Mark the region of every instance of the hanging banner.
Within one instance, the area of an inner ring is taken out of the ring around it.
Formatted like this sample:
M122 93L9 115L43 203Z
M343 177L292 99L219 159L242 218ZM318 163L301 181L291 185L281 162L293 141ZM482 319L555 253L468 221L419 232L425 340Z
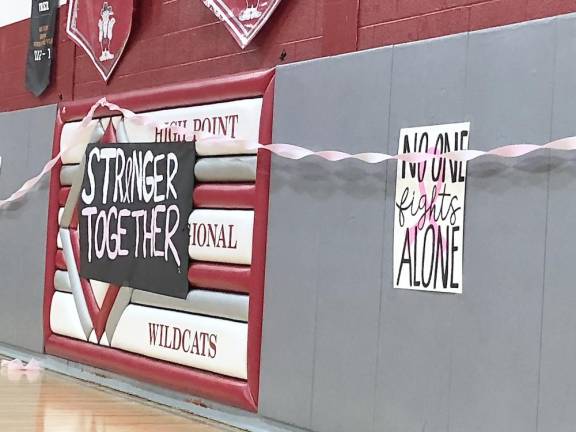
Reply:
M37 97L41 95L50 84L51 67L54 54L54 37L57 20L58 10L58 0L32 0L30 40L27 57L26 78L26 87L30 91Z
M464 208L466 177L466 162L449 160L442 156L418 163L399 161L397 167L394 228L394 287L408 289L452 293L462 293L462 273ZM436 155L468 149L470 123L462 123L403 129L401 129L398 154L423 153Z
M79 212L79 221L81 252L81 268L80 273L83 277L174 297L186 298L188 291L188 218L192 210L192 197L194 182L195 149L193 143L131 144L116 145L91 144L87 146Z
M131 32L133 9L133 0L70 0L67 27L67 34L77 45L84 49L95 65L104 80L108 80L118 63L123 53Z
M265 1L257 0L203 0L204 4L221 20L243 50L258 33L270 17L279 4L281 0L269 0Z

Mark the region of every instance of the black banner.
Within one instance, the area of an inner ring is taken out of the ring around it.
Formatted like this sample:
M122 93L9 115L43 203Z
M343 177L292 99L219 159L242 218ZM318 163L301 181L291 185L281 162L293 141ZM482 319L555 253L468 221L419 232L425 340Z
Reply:
M58 0L32 0L30 43L27 57L26 80L26 86L35 96L39 96L43 93L50 83L51 64L54 57L54 39L58 10Z
M188 292L188 252L189 238L188 219L192 209L192 198L194 181L195 148L193 143L131 144L90 144L87 148L79 212L79 221L81 252L81 275L86 278L93 279L174 297L185 298Z

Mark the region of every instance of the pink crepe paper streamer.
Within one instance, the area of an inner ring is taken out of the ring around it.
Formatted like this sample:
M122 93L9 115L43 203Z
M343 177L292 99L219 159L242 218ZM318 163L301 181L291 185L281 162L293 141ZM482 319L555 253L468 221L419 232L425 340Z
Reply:
M169 129L184 136L195 135L197 139L212 143L223 148L233 143L237 149L239 143L246 150L261 150L268 151L280 157L296 160L312 156L320 157L328 161L335 162L348 159L352 159L371 164L375 164L390 160L418 163L441 157L454 161L468 162L479 157L491 155L496 157L511 158L520 157L535 151L546 149L565 151L576 150L576 137L569 137L553 141L543 145L525 144L519 144L503 146L487 151L469 149L450 152L438 155L421 152L390 155L385 153L372 152L353 154L333 150L315 151L297 145L278 143L266 145L244 140L233 140L203 132L194 132L187 128L176 126L169 126L161 122L157 122L144 114L137 114L112 103L108 102L106 98L102 98L94 104L81 122L83 127L87 127L99 107L104 107L121 113L124 117L142 126L155 127ZM77 143L62 151L46 164L38 175L28 180L15 192L9 197L0 201L0 208L17 200L31 191L44 175L54 167L65 153L81 143Z
M420 220L417 220L415 224L409 229L409 233L408 244L411 245L415 240L418 232L431 224L434 227L435 231L439 231L440 227L432 214L432 211L424 213L423 227L419 227ZM429 194L426 189L424 181L419 181L419 189L421 197L426 197L427 202ZM439 191L441 190L445 182L440 177L434 186ZM442 248L445 253L447 247L447 238L442 238ZM436 202L438 196L437 194L427 206L431 208ZM436 149L426 152L433 155L438 154ZM419 177L422 169L423 165L419 165L418 167Z
M0 368L5 368L9 371L15 371L34 372L42 370L42 366L37 360L33 359L27 364L23 363L21 360L17 359L11 360L1 360Z

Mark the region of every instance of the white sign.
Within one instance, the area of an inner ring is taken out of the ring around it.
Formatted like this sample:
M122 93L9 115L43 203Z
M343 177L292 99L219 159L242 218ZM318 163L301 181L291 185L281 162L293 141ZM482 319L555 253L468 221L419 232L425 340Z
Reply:
M262 98L256 98L173 109L168 109L146 113L147 117L159 123L163 123L166 127L153 127L139 124L136 120L127 118L125 122L126 136L120 135L122 129L119 125L120 117L113 118L113 123L119 134L118 138L122 141L137 143L154 142L174 142L193 139L198 131L219 136L223 136L227 146L218 146L214 140L197 141L196 145L197 155L202 156L235 155L244 154L256 154L258 150L247 150L241 147L245 144L238 140L234 146L234 141L229 142L226 138L251 142L259 142L260 118L262 107ZM61 151L73 147L62 155L63 164L79 164L92 137L98 121L94 119L86 128L82 127L80 122L66 123L63 128L60 141ZM188 129L190 135L186 138L168 126L176 126ZM108 119L102 119L104 130L108 125Z
M126 309L119 322L111 342L112 347L158 359L245 380L247 376L247 346L248 324L244 323L161 309L130 304Z
M462 279L464 208L466 177L466 163L453 161L441 157L418 163L413 163L398 161L395 203L394 238L394 288L451 293L462 293ZM400 134L398 154L421 152L437 155L468 148L470 123L462 123L403 129Z
M191 259L195 260L246 265L250 265L252 258L252 247L254 216L254 211L242 210L225 210L197 209L192 212L189 218L190 233L189 254Z
M130 142L174 142L189 140L202 132L216 136L223 137L227 143L226 147L218 146L212 141L199 140L196 144L196 149L199 156L212 156L228 154L234 155L247 153L255 154L257 150L246 151L240 147L235 148L228 140L244 140L258 143L260 126L260 119L262 107L262 98L232 101L228 102L150 112L145 115L157 122L164 123L165 127L152 128L141 125L136 121L131 119L126 119L126 131ZM189 131L189 136L183 136L169 126L185 128Z

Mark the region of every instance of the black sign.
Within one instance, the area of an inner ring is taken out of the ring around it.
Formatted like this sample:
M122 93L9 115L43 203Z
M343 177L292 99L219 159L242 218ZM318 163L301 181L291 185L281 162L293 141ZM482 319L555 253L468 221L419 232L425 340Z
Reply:
M41 95L50 83L50 77L52 60L54 56L54 38L58 8L58 0L32 0L30 43L27 58L26 85L28 89L36 96Z
M194 182L195 149L193 143L131 144L90 144L86 151L85 168L80 199L79 218L81 253L81 275L86 278L93 279L174 297L185 298L188 292L188 249L189 239L188 218L192 210L192 197Z

